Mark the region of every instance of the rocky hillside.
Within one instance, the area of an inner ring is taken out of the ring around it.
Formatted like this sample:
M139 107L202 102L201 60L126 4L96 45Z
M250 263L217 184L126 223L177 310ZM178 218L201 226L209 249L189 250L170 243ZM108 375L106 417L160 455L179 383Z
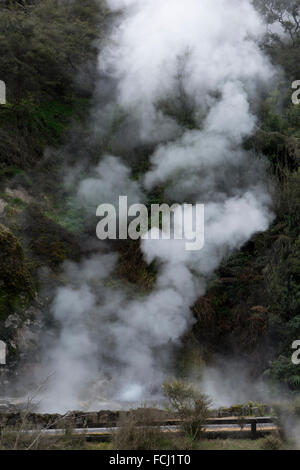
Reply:
M68 259L79 260L86 252L85 239L94 229L72 197L73 186L66 185L65 168L72 165L83 156L87 167L109 148L112 141L90 141L87 121L92 108L91 99L97 72L97 57L101 34L107 26L108 14L97 0L62 2L55 0L25 0L17 2L0 1L0 77L7 85L7 104L0 106L0 339L6 342L8 350L6 371L14 374L17 364L39 354L38 333L52 318L48 316L49 292L61 279L61 264ZM196 322L178 354L178 372L184 376L195 364L212 364L218 355L250 357L253 364L253 376L264 374L276 388L284 384L292 393L300 391L300 371L290 360L292 342L300 338L300 172L300 107L291 103L291 83L300 78L299 60L300 34L297 30L293 40L283 42L275 35L267 36L262 46L276 66L280 66L283 72L271 94L262 98L258 107L259 121L256 134L244 144L257 155L263 153L268 159L275 203L276 220L267 232L256 236L240 250L224 261L204 297L200 297L193 309ZM157 269L144 263L138 242L118 244L120 255L118 274L132 288L151 289ZM146 171L152 149L146 146L134 150L137 176ZM270 16L270 10L262 11L271 23L277 23L281 11ZM183 108L182 119L189 119L189 111ZM156 192L150 195L155 202L160 199Z

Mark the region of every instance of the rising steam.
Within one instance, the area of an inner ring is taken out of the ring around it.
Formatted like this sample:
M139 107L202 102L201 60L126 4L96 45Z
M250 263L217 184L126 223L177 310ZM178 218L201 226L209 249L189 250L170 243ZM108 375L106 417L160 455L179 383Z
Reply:
M60 333L49 349L38 372L51 377L41 405L43 411L61 411L81 407L84 400L87 408L99 408L102 399L123 401L146 400L158 396L161 383L170 371L172 349L194 322L190 307L204 293L208 282L224 257L242 246L253 234L267 229L272 220L271 199L265 181L264 163L243 148L243 141L254 132L255 124L255 106L258 95L271 81L274 72L257 44L264 32L264 25L249 0L108 0L108 6L118 14L99 55L99 87L96 91L92 125L105 136L121 109L125 117L114 133L112 147L116 155L105 155L88 178L79 183L78 197L88 210L104 202L116 202L119 195L129 195L131 202L143 202L150 191L159 186L167 202L205 203L205 248L197 253L185 251L183 241L159 241L143 240L141 246L147 263L156 261L159 269L155 287L149 295L138 295L120 283L111 286L110 279L117 262L117 255L99 242L99 252L79 264L65 263L66 285L57 290L52 307L53 316L60 326ZM130 164L121 156L140 145L150 145L153 149L150 159L150 169L137 181L132 179ZM109 97L104 105L102 97L108 89Z

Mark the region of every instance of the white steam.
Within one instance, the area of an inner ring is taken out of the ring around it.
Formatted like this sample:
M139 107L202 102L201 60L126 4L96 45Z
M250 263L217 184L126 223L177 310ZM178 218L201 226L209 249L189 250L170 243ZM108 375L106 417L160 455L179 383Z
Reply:
M103 203L113 204L116 208L117 207L120 195L126 195L128 198L128 204L133 204L143 199L141 191L137 182L131 181L131 174L130 169L123 164L119 158L108 155L106 155L94 170L94 176L81 181L78 191L78 196L85 206L91 207L94 213L97 206Z
M119 195L128 195L132 202L140 203L146 193L159 185L163 185L165 197L177 202L205 203L205 248L197 253L185 251L185 242L142 240L142 249L147 262L158 261L159 271L155 287L149 295L141 296L121 284L111 285L111 277L117 260L114 254L95 255L80 265L68 263L65 268L67 285L57 291L52 310L62 332L48 353L48 366L43 362L44 373L54 372L42 404L42 410L59 411L82 406L83 399L90 408L98 408L102 398L129 401L152 398L159 394L160 384L170 371L170 352L193 323L190 307L205 291L207 283L224 257L240 247L255 233L266 230L272 220L271 199L265 186L264 164L242 148L244 139L252 134L255 126L255 118L251 110L260 89L268 84L274 72L256 43L266 29L249 0L108 0L111 10L122 10L122 14L107 40L99 58L99 68L102 76L115 85L113 97L103 111L102 121L109 121L117 107L127 112L127 121L117 133L118 140L127 142L129 134L137 144L149 143L156 147L150 159L151 167L139 182L131 180L131 170L119 157L105 156L90 178L79 183L79 198L88 206L116 202ZM183 120L186 105L189 109Z

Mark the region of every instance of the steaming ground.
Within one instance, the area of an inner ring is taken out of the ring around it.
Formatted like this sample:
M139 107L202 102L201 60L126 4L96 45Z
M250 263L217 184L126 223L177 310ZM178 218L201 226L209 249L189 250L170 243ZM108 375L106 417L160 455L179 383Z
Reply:
M121 11L102 47L99 59L99 86L96 91L92 122L95 131L106 137L112 127L116 130L111 140L112 155L103 155L97 167L90 169L90 177L78 182L78 198L87 210L95 214L97 205L117 201L119 195L128 195L131 203L144 202L152 191L159 185L167 202L205 203L205 248L197 253L184 250L184 241L141 241L142 250L148 263L156 261L159 270L155 287L150 294L137 293L119 283L114 287L110 281L117 262L117 255L99 241L99 253L89 257L79 264L66 263L64 270L65 285L57 289L51 311L59 327L59 336L52 340L35 375L41 380L48 377L47 389L42 398L41 411L59 412L83 407L95 409L104 403L135 402L159 399L161 382L172 374L172 353L185 332L190 329L194 321L190 308L200 295L204 294L208 283L224 257L239 248L256 233L267 230L273 219L271 198L266 176L264 158L258 159L244 149L243 141L253 133L256 124L255 107L259 94L271 84L275 72L257 45L265 30L261 19L248 1L244 0L122 0L109 0L108 5L114 11ZM132 178L132 167L121 156L144 144L153 147L149 170L137 180ZM217 381L212 379L207 391L213 394ZM113 125L120 112L123 117L117 126Z

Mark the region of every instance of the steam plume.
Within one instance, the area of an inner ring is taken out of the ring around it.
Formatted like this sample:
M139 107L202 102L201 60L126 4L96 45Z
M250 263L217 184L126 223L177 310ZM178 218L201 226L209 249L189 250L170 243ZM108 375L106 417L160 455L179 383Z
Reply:
M121 12L99 55L99 88L95 95L94 127L100 127L103 134L110 128L117 110L121 109L127 114L114 136L115 148L130 150L139 145L150 144L154 149L150 159L150 169L137 181L132 181L130 165L118 155L105 155L91 177L80 182L78 197L88 207L94 207L103 202L115 202L119 194L127 194L133 202L144 201L149 191L160 185L167 201L205 203L205 248L196 254L184 250L184 241L142 241L142 249L147 262L158 261L159 271L155 287L149 295L132 297L132 291L120 284L116 287L110 286L109 280L117 261L117 255L107 252L95 255L80 264L66 263L67 286L58 289L52 308L53 314L60 326L60 335L52 346L43 365L44 374L55 371L42 404L43 411L61 411L82 406L83 397L90 409L99 407L100 400L110 398L123 401L144 400L158 396L160 384L169 372L172 349L194 322L190 308L199 296L204 294L208 282L224 257L240 247L255 233L266 230L272 220L271 199L266 186L265 164L243 148L244 139L253 133L256 121L254 112L257 96L271 79L274 72L256 43L265 32L262 21L249 0L107 0L111 10ZM105 82L110 84L111 97L106 104L97 104Z

